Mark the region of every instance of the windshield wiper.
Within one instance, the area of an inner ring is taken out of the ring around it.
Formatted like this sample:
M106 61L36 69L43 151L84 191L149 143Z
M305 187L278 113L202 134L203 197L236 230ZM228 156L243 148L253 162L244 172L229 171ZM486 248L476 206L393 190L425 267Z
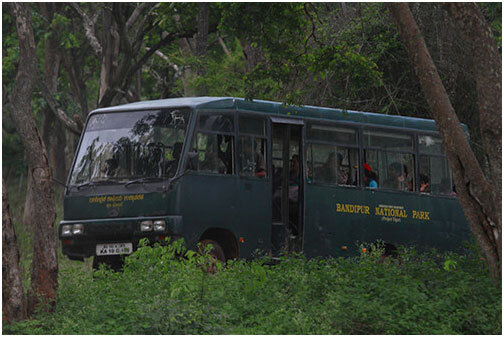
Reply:
M93 188L98 185L106 184L110 184L117 183L118 181L114 179L106 179L104 180L90 181L77 185L77 190L79 190L84 187L93 187Z
M81 188L88 187L93 187L93 188L95 187L95 183L91 181L84 183L82 183L76 186L77 190L80 190Z
M124 186L126 187L133 184L140 183L151 182L162 181L165 179L162 177L145 177L141 178L133 180L126 182Z

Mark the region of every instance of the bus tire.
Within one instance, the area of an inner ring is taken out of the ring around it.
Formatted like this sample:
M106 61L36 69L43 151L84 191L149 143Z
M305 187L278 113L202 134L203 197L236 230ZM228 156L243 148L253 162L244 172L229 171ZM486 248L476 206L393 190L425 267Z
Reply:
M212 257L217 261L224 263L226 262L226 257L222 248L220 244L216 241L208 239L204 240L202 240L201 243L202 252L204 251L204 247L205 247L210 244L212 245L212 248L209 254Z
M235 259L239 258L239 249L238 242L234 234L230 230L221 228L208 228L200 237L199 242L202 242L206 240L211 240L217 242L222 249L226 261L230 259Z

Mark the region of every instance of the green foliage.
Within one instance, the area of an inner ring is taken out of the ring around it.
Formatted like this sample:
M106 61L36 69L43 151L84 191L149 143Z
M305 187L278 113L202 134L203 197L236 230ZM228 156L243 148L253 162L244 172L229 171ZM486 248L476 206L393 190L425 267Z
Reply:
M272 265L267 257L249 261L232 261L212 275L205 272L210 262L209 256L186 251L181 240L168 245L147 245L145 241L140 249L126 259L124 271L118 273L102 268L91 274L82 267L82 263L74 263L61 271L57 306L53 314L40 314L32 320L14 324L4 324L3 333L36 334L499 334L501 330L501 290L493 284L483 263L477 254L460 255L439 253L435 251L420 254L411 248L402 248L398 259L382 259L378 253L343 259L307 259L299 255L284 256L280 263Z
M10 11L2 4L3 9L2 16L2 78L3 90L12 89L13 80L16 74L16 68L19 56L19 51L15 23Z
M210 26L218 29L208 35L208 55L198 57L194 55L195 39L176 40L158 49L163 55L152 55L139 71L139 81L132 78L126 91L119 90L113 104L125 103L126 99L121 93L129 91L143 100L185 96L213 95L275 100L288 103L327 106L364 111L399 114L418 117L430 117L429 110L415 74L387 10L381 3L210 3ZM101 86L102 70L101 58L92 51L83 29L82 18L70 4L53 5L54 13L50 20L45 18L39 4L31 4L32 20L40 71L44 71L46 43L50 38L67 61L60 65L56 96L58 102L69 117L77 114L84 117L88 111L96 107ZM440 4L415 5L414 13L459 117L470 128L472 141L479 142L479 120L475 112L477 103L471 64L453 27L446 25L447 19ZM129 35L132 40L137 29L145 28L140 52L132 58L131 63L137 61L164 36L197 29L198 3L159 3L142 13ZM12 15L5 4L2 16L2 67L4 92L9 95L15 77L18 57L17 35ZM479 3L480 8L491 26L499 46L501 45L501 3ZM3 169L18 169L23 158L16 146L17 142L12 137L2 147L14 162L4 160ZM32 97L33 112L39 122L47 106L37 90ZM107 13L106 5L97 3L79 3L80 8L91 17L96 13ZM116 15L124 15L125 22L137 4L116 5ZM103 18L99 16L95 30L96 38L105 46ZM120 64L125 56L123 45L119 47L116 63ZM82 80L82 98L77 91L75 78ZM221 37L231 55L226 54L220 44ZM69 72L68 64L76 68Z
M495 3L478 3L485 17L489 23L499 47L500 49L502 46L502 3L497 2Z
M239 41L235 40L230 46L231 52L229 56L223 56L212 52L209 56L204 59L193 57L188 57L176 59L185 67L196 69L205 69L201 74L194 73L193 75L177 81L176 91L183 93L185 86L195 89L196 92L205 92L205 95L212 96L226 96L243 97L245 94L245 76L243 54Z

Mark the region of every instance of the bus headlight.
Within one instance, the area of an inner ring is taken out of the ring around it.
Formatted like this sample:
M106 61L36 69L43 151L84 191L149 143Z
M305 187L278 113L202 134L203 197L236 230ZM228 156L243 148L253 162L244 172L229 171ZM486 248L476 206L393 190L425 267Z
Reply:
M143 231L152 231L153 227L153 222L150 220L146 220L148 221L142 221L140 225L140 230Z
M62 226L61 232L61 236L64 237L69 237L75 235L82 235L84 232L84 228L83 224L75 224L71 225L66 225Z
M84 229L82 224L76 224L72 226L74 227L73 228L72 231L73 235L79 235L83 234L83 229Z
M166 227L166 223L165 220L157 220L153 222L154 226L154 231L165 231Z
M62 226L61 232L61 236L72 236L72 225L66 225Z

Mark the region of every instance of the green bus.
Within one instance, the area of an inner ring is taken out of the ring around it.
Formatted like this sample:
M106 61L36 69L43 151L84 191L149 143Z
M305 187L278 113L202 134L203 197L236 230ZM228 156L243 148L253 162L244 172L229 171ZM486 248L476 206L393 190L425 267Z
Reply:
M460 250L462 241L469 237L469 229L453 190L452 178L435 122L431 120L308 106L291 106L275 102L237 98L198 97L146 101L95 110L89 114L68 179L64 202L64 219L58 228L63 253L71 259L79 260L94 256L96 262L116 259L135 250L141 237L153 242L184 237L187 248L194 249L198 243L213 245L213 254L220 260L252 257L256 254L277 254L283 251L301 252L308 257L347 256L359 254L359 243L381 240L390 246L413 245L450 250Z

